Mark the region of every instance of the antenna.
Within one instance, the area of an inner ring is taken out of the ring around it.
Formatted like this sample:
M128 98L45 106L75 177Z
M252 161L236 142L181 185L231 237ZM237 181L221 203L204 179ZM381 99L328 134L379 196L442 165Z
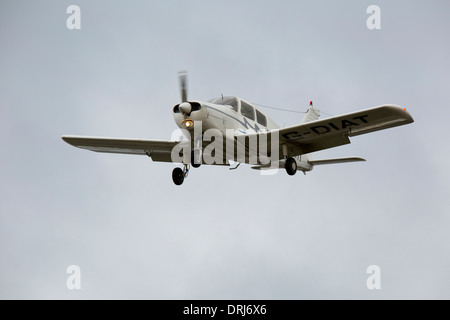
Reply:
M298 110L292 110L281 108L273 107L269 106L256 103L252 103L255 105L266 108L282 111L296 113L303 113L303 114L307 112L296 111Z

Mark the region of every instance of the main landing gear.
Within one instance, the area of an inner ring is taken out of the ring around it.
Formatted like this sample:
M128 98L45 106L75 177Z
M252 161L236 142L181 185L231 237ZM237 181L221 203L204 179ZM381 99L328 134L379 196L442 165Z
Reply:
M297 163L295 159L291 157L290 157L285 160L285 167L287 174L292 176L296 174L297 170Z
M193 168L197 168L201 166L201 150L193 150L191 153L191 164L187 164L183 164L183 168L179 168L179 167L175 168L172 173L172 178L175 185L182 185L184 181L184 179L188 176L190 168L191 165L192 165Z

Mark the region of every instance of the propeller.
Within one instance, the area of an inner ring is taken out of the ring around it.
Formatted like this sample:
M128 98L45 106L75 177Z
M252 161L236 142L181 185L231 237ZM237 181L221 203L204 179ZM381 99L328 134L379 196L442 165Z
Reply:
M180 72L179 73L179 79L180 83L181 95L182 102L187 102L187 73L186 71L182 71Z
M190 114L190 113L192 109L191 103L187 102L187 73L186 71L183 71L179 72L179 79L180 83L181 95L182 102L179 106L181 112L185 114L185 115Z
M177 106L185 118L181 122L181 126L187 129L193 129L195 122L191 119L188 118L191 112L196 105L200 105L197 103L190 104L187 99L187 71L180 71L178 74L179 78L179 82L181 91L181 98L182 102ZM193 140L194 148L191 154L191 163L192 167L197 168L201 166L202 160L202 150L201 139L197 138L194 136ZM183 177L186 177L189 169L186 170L188 171L183 171ZM185 170L188 168L185 164Z

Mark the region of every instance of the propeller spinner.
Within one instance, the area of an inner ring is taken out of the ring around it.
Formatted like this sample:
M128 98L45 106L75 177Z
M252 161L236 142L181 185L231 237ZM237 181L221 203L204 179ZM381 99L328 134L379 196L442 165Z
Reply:
M179 107L180 111L185 114L190 114L191 110L192 112L192 107L190 103L188 102L184 102L179 105Z

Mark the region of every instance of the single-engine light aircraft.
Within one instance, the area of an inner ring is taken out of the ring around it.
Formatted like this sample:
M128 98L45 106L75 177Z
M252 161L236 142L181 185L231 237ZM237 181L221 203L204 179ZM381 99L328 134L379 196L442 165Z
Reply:
M388 104L351 113L319 120L320 112L311 102L301 122L295 126L281 127L252 104L240 98L229 96L216 98L205 102L201 101L187 100L187 76L185 72L179 74L181 93L181 102L173 107L174 121L183 133L184 139L180 141L70 136L63 136L62 139L73 146L97 152L127 154L147 155L157 162L166 162L181 163L183 167L174 169L172 173L173 182L177 185L181 185L188 174L191 166L197 169L201 164L230 166L230 162L237 162L235 169L242 163L251 164L253 169L261 170L284 168L289 175L294 175L297 171L308 172L318 165L365 161L359 157L313 160L310 153L351 143L350 137L408 124L415 121L405 108L396 105Z

